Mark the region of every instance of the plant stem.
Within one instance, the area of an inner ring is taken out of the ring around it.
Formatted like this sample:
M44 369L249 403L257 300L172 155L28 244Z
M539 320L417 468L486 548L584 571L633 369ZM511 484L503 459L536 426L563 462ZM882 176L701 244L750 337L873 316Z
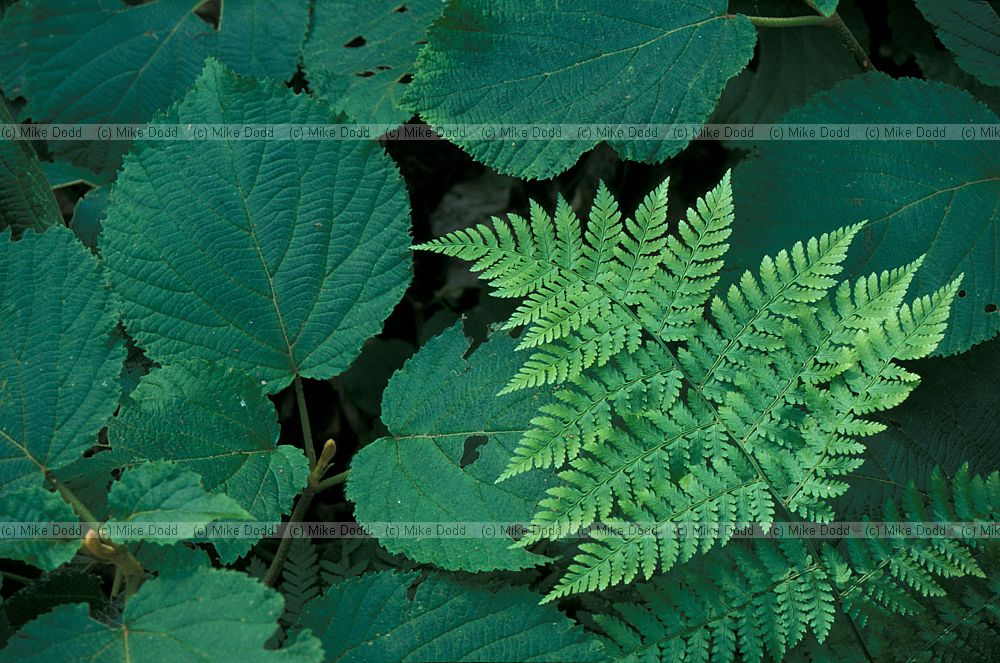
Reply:
M78 497L73 491L50 472L46 472L46 478L57 490L65 501L69 503L79 517L88 524L88 530L83 542L83 549L97 559L113 564L116 568L116 574L121 573L125 579L126 599L134 594L146 577L143 567L125 546L108 541L99 541L100 537L94 528L101 522Z
M272 588L276 583L288 554L289 548L293 539L289 534L293 523L301 522L315 494L311 485L305 489L300 497L290 517L275 555L264 576L263 583Z
M347 480L349 472L350 471L346 470L319 482L318 487L318 491L324 490L343 483Z
M314 467L311 469L306 487L295 506L290 516L277 550L265 574L263 581L267 586L272 586L276 583L288 553L292 539L290 535L291 525L302 521L309 506L314 496L325 488L324 484L335 485L331 481L341 476L337 475L323 482L321 478L326 471L336 452L336 443L330 438L325 444ZM342 475L346 476L346 471Z
M841 42L853 56L856 62L863 72L873 71L875 69L866 51L836 11L829 18L829 25L833 28Z
M862 71L867 72L875 69L865 50L837 12L833 12L829 17L822 15L811 16L779 17L749 16L745 17L757 28L788 28L818 26L832 28L844 46L851 54ZM819 11L813 3L809 2L810 6Z
M309 461L310 470L314 469L317 463L317 459L306 402L304 391L304 386L301 377L296 373L294 380L294 386L297 402L297 408L299 413L305 450Z
M30 578L16 573L0 570L0 576L7 579L13 580L22 584L26 585L34 581Z
M780 17L745 16L755 27L776 28L789 28L815 26L826 26L830 25L830 20L824 16L813 16Z

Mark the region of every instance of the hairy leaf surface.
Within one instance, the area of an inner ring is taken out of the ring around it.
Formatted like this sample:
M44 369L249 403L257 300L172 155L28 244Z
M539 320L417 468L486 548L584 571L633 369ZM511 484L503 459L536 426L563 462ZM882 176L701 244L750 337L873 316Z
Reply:
M137 142L118 177L105 218L101 244L117 289L124 301L123 315L128 331L153 360L167 364L189 356L223 362L254 374L272 393L287 385L294 375L324 379L342 372L357 355L364 340L377 332L409 282L408 201L399 171L376 143L364 141L232 141ZM235 123L239 124L326 123L333 120L323 105L283 87L238 78L216 62L210 60L195 86L158 123Z
M200 660L239 663L258 661L320 662L324 659L320 642L305 631L283 650L265 650L264 645L277 626L276 621L281 614L283 602L279 594L242 573L224 570L203 570L184 577L161 578L149 581L129 600L119 622L106 623L89 614L87 603L63 605L29 623L11 639L1 654L9 660L47 662L55 660L95 660L126 663L142 663L169 660Z
M914 283L919 292L928 293L964 273L963 288L968 295L955 301L950 325L938 353L951 355L994 336L1000 328L1000 316L994 307L1000 303L1000 248L997 227L1000 222L1000 156L983 141L875 140L802 142L776 141L763 143L735 170L734 185L737 206L742 210L744 222L735 226L733 267L743 268L785 244L788 232L814 234L832 229L847 219L869 220L861 239L848 258L847 273L853 275L889 268L927 255ZM999 124L1000 118L966 93L944 84L907 79L893 80L881 74L868 74L840 84L784 116L783 123L916 123Z
M958 65L987 85L1000 85L1000 50L997 45L1000 41L1000 17L996 4L982 0L916 0L916 5L928 21L934 25L936 34L943 44L955 54Z
M120 389L118 377L124 358L124 346L113 338L118 313L103 271L97 260L66 228L55 227L41 234L29 232L18 242L11 241L9 231L0 236L0 338L4 339L0 346L0 486L4 491L41 484L45 472L70 464L97 441L96 434L115 410Z
M108 433L113 455L118 463L127 467L151 460L169 460L198 474L209 492L228 495L258 520L276 522L291 509L292 501L305 486L308 474L307 461L301 449L288 445L277 445L279 430L273 405L253 381L233 370L198 362L186 362L155 370L145 377L125 401L119 414L110 424ZM215 541L223 560L231 561L247 552L254 542L251 538Z
M441 2L437 0L371 0L361 3L344 0L320 0L315 3L310 34L303 53L303 62L312 90L334 108L358 122L384 123L390 127L406 121L413 113L401 107L399 101L413 76L416 59L430 22L441 10Z
M321 638L329 661L512 661L603 661L601 643L552 607L537 605L538 596L523 588L505 588L495 593L479 586L460 583L446 576L432 576L419 584L411 600L406 592L416 579L416 574L382 572L360 576L332 586L323 597L310 606L300 623Z
M705 122L715 106L727 80L744 68L753 53L756 32L745 17L726 15L726 0L627 2L581 1L562 6L536 0L475 0L468 2L450 2L428 33L428 44L418 59L417 74L402 101L431 125L456 123L559 124L660 124ZM454 141L479 161L503 173L530 178L549 178L571 167L581 154L601 141L598 135L564 136L554 140L527 140L474 133ZM609 140L623 158L648 162L660 162L682 150L689 140L659 136L653 141Z
M534 392L494 396L513 374L520 361L515 350L518 341L500 332L466 358L469 344L458 323L427 343L391 380L383 396L382 416L391 433L362 449L353 459L346 492L355 505L355 516L360 523L383 522L412 523L457 522L527 522L551 479L551 474L537 472L499 485L495 484L531 415L545 398ZM478 571L499 569L514 570L543 563L546 558L520 549L509 550L513 540L501 534L476 540L439 537L435 534L427 538L388 537L380 543L392 552L400 552L417 561L452 570ZM483 437L474 462L463 464L465 446Z

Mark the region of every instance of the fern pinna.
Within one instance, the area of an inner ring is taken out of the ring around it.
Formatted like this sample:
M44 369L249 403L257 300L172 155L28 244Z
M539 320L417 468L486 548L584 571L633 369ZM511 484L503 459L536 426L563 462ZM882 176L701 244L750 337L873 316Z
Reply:
M500 297L523 298L505 328L524 327L519 347L530 351L526 362L501 393L546 385L555 386L555 400L541 407L500 480L537 468L558 468L558 481L541 503L530 531L517 546L556 537L595 523L665 525L686 522L758 523L766 530L777 516L827 522L835 517L830 502L849 488L843 479L862 464L863 438L879 433L882 425L864 416L900 404L917 384L919 378L896 362L928 356L941 340L960 279L906 304L903 300L921 261L854 280L837 280L851 243L864 224L848 226L763 259L756 273L746 272L722 294L714 295L734 216L729 174L668 232L666 181L644 198L633 218L624 218L607 187L599 187L585 229L569 204L560 199L553 217L533 202L528 219L513 214L415 247L469 260ZM546 600L644 579L729 542L724 530L715 538L628 536L613 528L594 530ZM829 629L827 603L835 600L848 613L854 604L837 588L844 571L825 554L792 541L734 553L733 573L740 574L739 555L766 556L754 563L787 571L806 557L827 576L804 576L818 595L809 613L778 612L774 619L789 619L781 641L798 642L806 625L822 640ZM928 559L915 563L929 573L945 570ZM744 657L763 651L748 640L741 645ZM715 648L726 652L725 638L716 634Z

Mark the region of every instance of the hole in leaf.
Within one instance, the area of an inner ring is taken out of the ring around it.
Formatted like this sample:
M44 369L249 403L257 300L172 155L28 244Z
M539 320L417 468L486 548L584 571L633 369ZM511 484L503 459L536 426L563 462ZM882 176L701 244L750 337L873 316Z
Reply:
M375 75L375 72L371 71L365 71L361 72L358 72L354 75L361 77L367 78Z
M376 66L376 69L380 71L386 71L391 69L391 67L386 65L380 65Z
M986 305L984 309L986 313L992 313L998 311L998 307L995 303L991 303Z
M114 468L111 470L111 474L113 478L118 479L120 476L122 472L121 468Z
M415 43L415 45L423 45L427 44L427 41L425 40L419 40L413 43Z
M408 11L408 7L405 4L400 6L393 10L394 13L405 13Z
M413 78L412 74L407 73L400 77L397 82L401 84L409 84Z
M963 289L958 291L957 296L960 298L964 298L967 296L967 292Z
M479 457L479 450L488 440L487 436L483 435L473 435L466 438L464 445L463 455L460 461L460 467L464 469L469 465L476 461Z
M344 47L349 48L356 48L361 47L366 45L366 40L360 35L355 37L345 44L344 43Z

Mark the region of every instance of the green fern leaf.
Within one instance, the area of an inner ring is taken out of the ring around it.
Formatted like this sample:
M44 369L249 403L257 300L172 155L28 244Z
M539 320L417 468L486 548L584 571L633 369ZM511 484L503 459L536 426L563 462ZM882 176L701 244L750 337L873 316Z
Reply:
M864 439L882 428L868 416L901 403L918 378L895 362L927 356L941 341L958 281L909 304L902 302L921 261L847 282L838 279L852 241L864 224L858 223L809 240L762 260L756 273L747 272L723 295L707 300L719 273L734 210L728 176L681 221L675 234L667 234L665 182L646 197L633 218L624 220L606 189L599 189L581 242L578 222L563 202L552 219L533 205L529 221L515 216L474 230L460 231L417 247L471 260L502 297L526 297L507 325L525 325L521 346L536 348L501 393L563 382L553 402L542 406L501 478L507 478L535 467L564 467L532 521L536 528L517 544L522 546L600 521L621 523L623 517L658 526L690 520L769 523L777 510L826 521L834 517L830 502L847 490L843 478L861 465ZM547 599L610 587L669 567L728 541L707 539L698 549L598 529Z

